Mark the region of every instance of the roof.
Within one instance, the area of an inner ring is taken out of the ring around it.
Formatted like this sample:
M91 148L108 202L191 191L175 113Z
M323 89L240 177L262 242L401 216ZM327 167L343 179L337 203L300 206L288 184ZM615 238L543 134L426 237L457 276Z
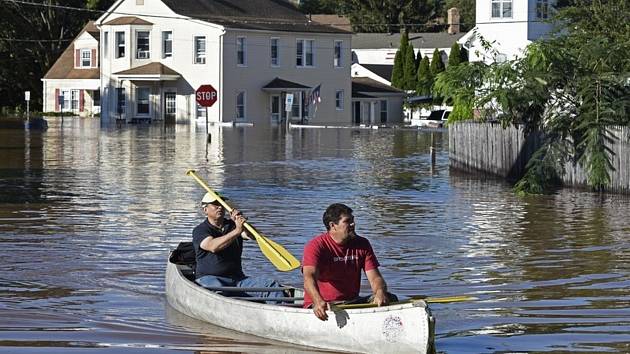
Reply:
M357 33L352 36L352 49L381 49L398 48L400 44L401 33ZM409 33L409 39L415 48L449 48L461 37L466 33L450 34L444 32L436 33Z
M148 64L115 73L115 75L178 75L179 77L180 74L168 67L158 62L153 62Z
M352 31L351 21L347 17L334 14L314 14L309 16L310 19L315 22L328 25L337 28L348 31Z
M103 24L106 25L153 25L153 23L147 21L134 16L122 16L124 17L119 17L105 23Z
M393 69L393 65L383 64L359 64L362 66L366 69L383 78L389 81L391 80Z
M286 80L277 77L262 88L264 89L308 89L312 88L310 86L306 86L301 84Z
M353 97L355 96L355 92L364 94L375 93L396 93L405 94L405 92L401 90L391 86L382 83L367 77L352 77L352 85Z
M228 28L296 32L335 33L351 33L334 27L311 21L293 5L285 0L165 0L161 0L172 10L178 14L221 25Z
M85 32L87 32L98 41L99 39L99 33L95 26L93 21L89 21L75 38L71 44L66 48L44 76L44 79L100 79L100 68L79 69L74 67L74 41L78 38Z
M79 34L79 36L84 32L85 32L89 33L92 37L98 41L100 41L100 33L99 29L95 26L95 22L93 21L89 21L82 30Z

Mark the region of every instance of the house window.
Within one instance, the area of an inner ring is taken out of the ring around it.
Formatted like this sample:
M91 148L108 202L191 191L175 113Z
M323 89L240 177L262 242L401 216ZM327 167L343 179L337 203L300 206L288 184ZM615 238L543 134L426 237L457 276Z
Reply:
M246 108L246 96L245 91L241 91L237 93L236 102L236 119L241 119L241 120L245 118Z
M512 18L512 0L492 0L492 18Z
M136 90L137 114L140 115L148 115L149 113L149 105L150 89L147 87L138 87Z
M137 53L137 59L148 59L150 58L149 43L149 32L147 31L138 31L137 33L136 31Z
M237 64L241 66L245 66L246 64L246 38L244 37L238 37L236 42L237 46Z
M536 15L538 19L548 19L549 17L549 0L537 0L536 5Z
M196 106L196 116L198 119L201 118L205 118L206 116L207 111L206 107L202 106L197 103Z
M172 35L172 31L163 31L162 34L162 44L163 53L162 58L167 58L172 57L172 39L173 41Z
M342 90L337 90L335 96L335 101L336 109L339 110L343 110L344 106L344 91Z
M78 110L79 108L79 90L63 90L62 93L63 98L61 101L62 103L62 107L63 111L67 111Z
M81 67L91 67L91 50L89 49L82 49L81 52L81 61L80 63Z
M121 58L125 56L125 33L123 32L115 32L116 42L116 58Z
M341 67L342 65L342 41L334 41L334 67Z
M296 65L299 67L312 67L314 64L314 40L297 40L296 53Z
M277 38L271 38L270 48L271 60L271 65L276 67L280 65L279 62L279 39Z
M125 113L126 107L125 88L116 88L117 94L117 114L121 114Z
M387 100L381 100L380 103L380 119L381 123L385 123L387 122L388 114L388 104Z
M206 40L205 36L198 36L194 37L194 51L195 59L194 63L197 64L205 64L206 60Z
M103 43L103 57L108 57L108 36L109 38L108 33L110 32L104 32Z

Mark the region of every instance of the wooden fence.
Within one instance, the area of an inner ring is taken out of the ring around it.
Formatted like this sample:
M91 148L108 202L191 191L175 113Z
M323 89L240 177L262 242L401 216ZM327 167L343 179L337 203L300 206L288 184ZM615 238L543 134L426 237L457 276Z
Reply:
M531 134L526 137L521 127L510 126L504 130L498 123L459 122L449 125L449 147L450 167L470 173L478 173L494 175L513 181L523 176L527 162L542 142L542 136L538 134ZM615 137L614 142L606 145L614 152L611 160L614 170L610 171L611 183L605 190L623 193L630 193L630 128L617 126L610 129L611 134ZM586 186L587 177L583 168L568 162L565 166L565 172L562 178L565 185L579 187Z

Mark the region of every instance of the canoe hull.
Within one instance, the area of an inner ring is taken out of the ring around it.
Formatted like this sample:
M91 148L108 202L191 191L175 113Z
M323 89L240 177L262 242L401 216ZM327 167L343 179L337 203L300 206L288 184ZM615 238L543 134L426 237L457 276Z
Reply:
M181 272L181 266L168 262L166 273L166 299L173 308L191 317L226 328L266 338L302 345L327 349L355 352L373 353L377 352L408 353L427 353L432 347L433 320L425 302L419 301L414 303L372 308L345 310L336 313L330 312L328 321L321 321L314 316L312 310L292 307L262 304L228 298L206 290L187 279Z

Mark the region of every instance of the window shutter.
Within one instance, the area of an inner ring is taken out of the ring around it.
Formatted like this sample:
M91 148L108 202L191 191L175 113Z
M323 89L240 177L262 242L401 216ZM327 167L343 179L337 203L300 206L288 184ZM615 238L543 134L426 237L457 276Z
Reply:
M82 89L80 90L79 91L79 111L82 112L84 111L84 90Z
M54 97L55 103L55 112L58 112L60 110L59 95L60 91L57 87L55 90L55 99Z
M91 58L92 56L92 61L91 63L93 68L99 67L98 66L98 60L97 53L96 49L92 49L92 53Z
M75 52L75 67L80 67L81 59L81 53L80 49L76 49Z

